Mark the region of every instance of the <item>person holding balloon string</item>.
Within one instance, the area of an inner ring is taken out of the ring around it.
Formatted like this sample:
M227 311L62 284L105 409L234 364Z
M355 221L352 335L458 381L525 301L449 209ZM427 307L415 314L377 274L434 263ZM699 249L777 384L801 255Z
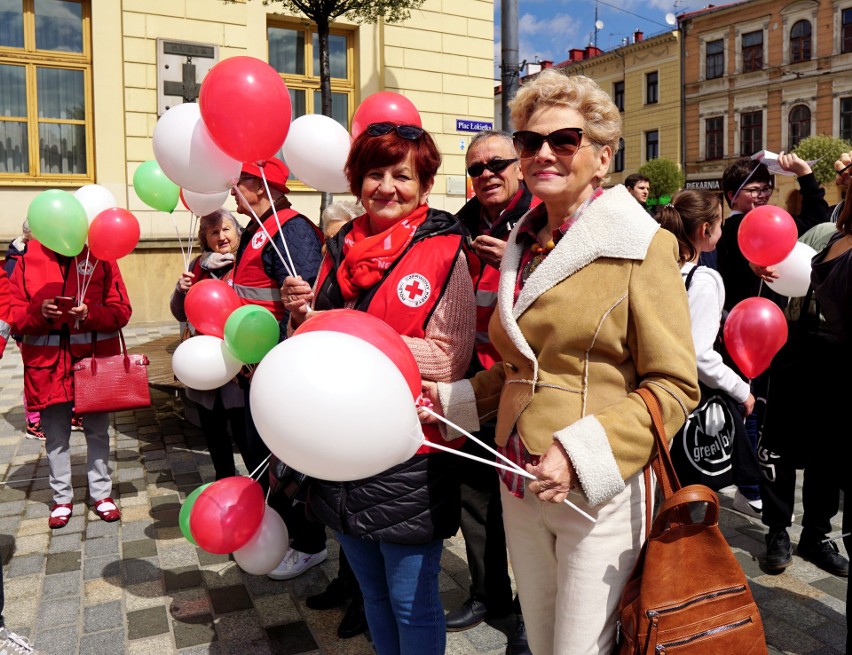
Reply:
M442 158L430 134L417 125L380 122L367 125L354 140L345 166L351 189L367 212L347 224L329 242L315 286L290 276L283 291L294 340L315 337L323 332L301 333L320 323L327 330L335 330L336 312L365 312L389 325L407 345L406 353L416 361L415 376L447 382L463 378L473 350L476 305L464 245L464 230L456 218L445 212L428 208L427 200ZM456 534L459 526L460 502L457 457L414 443L415 454L385 470L353 480L339 470L315 471L308 487L308 509L313 516L334 531L362 590L370 633L379 655L402 653L444 653L446 632L438 582L443 540ZM426 439L437 444L447 443L436 426L425 426ZM413 386L408 378L411 408L419 391L419 378ZM461 445L458 438L447 445ZM344 351L332 356L346 358Z
M96 342L98 354L115 355L121 352L120 329L128 323L132 310L117 261L91 260L86 244L86 213L80 218L73 203L57 206L47 191L31 203L28 218L35 239L29 242L27 255L15 269L12 278L12 325L22 335L21 354L25 367L25 389L32 408L39 410L45 435L53 500L49 518L50 529L62 528L69 523L73 510L73 491L71 480L70 436L74 388L73 363L91 355ZM96 514L106 522L118 521L122 514L111 496L112 484L109 467L109 416L106 412L86 414L84 429L88 452L87 461L89 494ZM93 251L103 244L109 253L110 244L105 233L88 234ZM75 298L77 303L65 312L58 307L56 300L60 295ZM57 221L66 225L61 229L52 229ZM83 229L73 234L68 231L79 225Z
M488 332L503 361L469 379L448 385L424 383L424 393L451 422L467 430L477 430L481 419L497 412L496 441L500 453L535 479L526 486L524 476L501 471L503 518L509 553L525 621L530 651L538 655L609 652L615 647L618 603L644 541L647 490L642 471L654 454L652 418L635 388L650 389L662 405L666 432L674 435L700 398L686 291L677 266L677 240L648 215L623 186L602 189L621 131L621 116L610 97L591 78L547 70L522 87L510 105L515 141L525 183L542 204L528 212L511 232L501 264L497 307ZM564 506L569 498L577 509Z
M245 393L233 379L215 390L198 390L187 387L187 397L197 404L200 424L214 468L216 480L236 475L236 470L230 434L242 454L245 447ZM192 285L206 279L215 279L227 282L232 278L234 255L243 229L230 212L224 209L220 209L200 218L198 236L201 253L192 261L188 270L182 273L170 298L170 310L175 319L181 322L188 321L184 304L186 296ZM188 322L189 335L195 334L195 328ZM201 267L201 258L208 260L206 268Z

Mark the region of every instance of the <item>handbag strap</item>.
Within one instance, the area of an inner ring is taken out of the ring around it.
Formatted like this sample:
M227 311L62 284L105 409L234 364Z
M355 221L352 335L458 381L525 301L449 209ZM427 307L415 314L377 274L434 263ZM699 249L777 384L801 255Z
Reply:
M120 327L118 331L122 352L124 359L124 365L126 370L129 370L130 364L130 360L122 330ZM97 342L97 331L93 330L91 333L92 345L91 368L93 373L97 373L96 355L95 351Z
M658 399L654 393L646 387L639 387L636 391L644 401L652 418L652 424L655 443L655 450L650 461L645 467L644 473L646 488L646 538L650 535L651 529L650 520L651 512L650 508L652 492L649 469L652 468L660 485L662 493L664 499L670 499L681 487L670 455L662 413L662 409Z

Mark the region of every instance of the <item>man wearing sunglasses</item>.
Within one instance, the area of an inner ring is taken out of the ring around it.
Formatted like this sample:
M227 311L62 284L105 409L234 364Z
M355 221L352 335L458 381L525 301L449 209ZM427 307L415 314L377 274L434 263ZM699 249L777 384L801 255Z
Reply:
M491 365L500 358L488 339L488 323L496 305L500 263L509 233L519 219L532 207L539 203L523 184L517 155L511 135L500 131L482 131L472 139L465 158L466 171L471 178L475 196L456 214L468 232L471 249L480 259L481 271L474 281L477 304L477 336L469 376ZM461 530L464 536L471 579L470 596L462 605L449 613L446 618L448 631L459 631L474 627L487 618L498 618L514 611L518 617L517 630L508 640L506 655L527 655L529 651L519 603L512 597L497 470L466 459L461 462L463 468ZM477 437L494 448L494 421L483 424ZM468 440L462 450L480 457L488 455L480 446Z

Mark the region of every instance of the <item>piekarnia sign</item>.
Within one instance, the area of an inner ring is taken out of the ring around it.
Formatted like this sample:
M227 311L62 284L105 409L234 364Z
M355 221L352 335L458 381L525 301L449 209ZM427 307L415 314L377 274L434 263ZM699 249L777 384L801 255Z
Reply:
M456 119L456 130L464 132L480 132L486 130L491 130L493 127L493 123L484 121L478 121L463 119Z
M721 178L710 178L712 179L692 180L686 180L684 189L694 189L712 191L721 191Z

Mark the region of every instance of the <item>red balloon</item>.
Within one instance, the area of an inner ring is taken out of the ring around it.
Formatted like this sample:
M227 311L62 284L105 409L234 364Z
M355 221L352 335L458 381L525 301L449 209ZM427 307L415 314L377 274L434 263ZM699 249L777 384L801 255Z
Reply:
M209 485L197 498L190 512L190 530L198 545L206 551L217 554L227 554L244 546L255 534L260 526L265 509L265 499L263 490L258 482L246 476L234 476L221 479Z
M304 323L295 331L293 335L316 331L337 331L361 338L377 348L390 358L402 373L415 399L421 395L421 376L418 366L410 349L398 333L380 318L365 312L351 309L335 309L319 313Z
M420 115L413 103L406 97L398 93L385 91L372 94L363 100L353 115L351 133L354 139L372 123L385 122L391 122L397 124L409 124L423 127Z
M205 279L192 285L186 295L184 307L188 321L202 334L224 338L224 326L231 313L242 305L241 301L235 290L225 282L215 279Z
M213 140L220 149L233 158L243 162L258 162L273 158L282 146L289 130L292 118L291 103L288 88L276 70L267 63L255 58L246 56L237 56L220 61L206 75L201 86L199 101L199 106L203 121Z
M130 212L122 208L112 208L100 212L91 222L88 233L88 242L90 251L95 258L102 260L117 260L129 254L138 244L140 237L140 228L137 218Z
M765 298L751 297L743 300L735 305L730 311L725 321L723 330L724 344L731 357L743 373L750 379L757 376L768 368L772 359L785 343L788 335L787 321L781 309L773 302Z
M759 266L771 266L784 260L793 249L798 238L797 226L791 215L782 208L771 205L757 206L747 213L740 224L737 235L739 245L742 252L748 261Z

